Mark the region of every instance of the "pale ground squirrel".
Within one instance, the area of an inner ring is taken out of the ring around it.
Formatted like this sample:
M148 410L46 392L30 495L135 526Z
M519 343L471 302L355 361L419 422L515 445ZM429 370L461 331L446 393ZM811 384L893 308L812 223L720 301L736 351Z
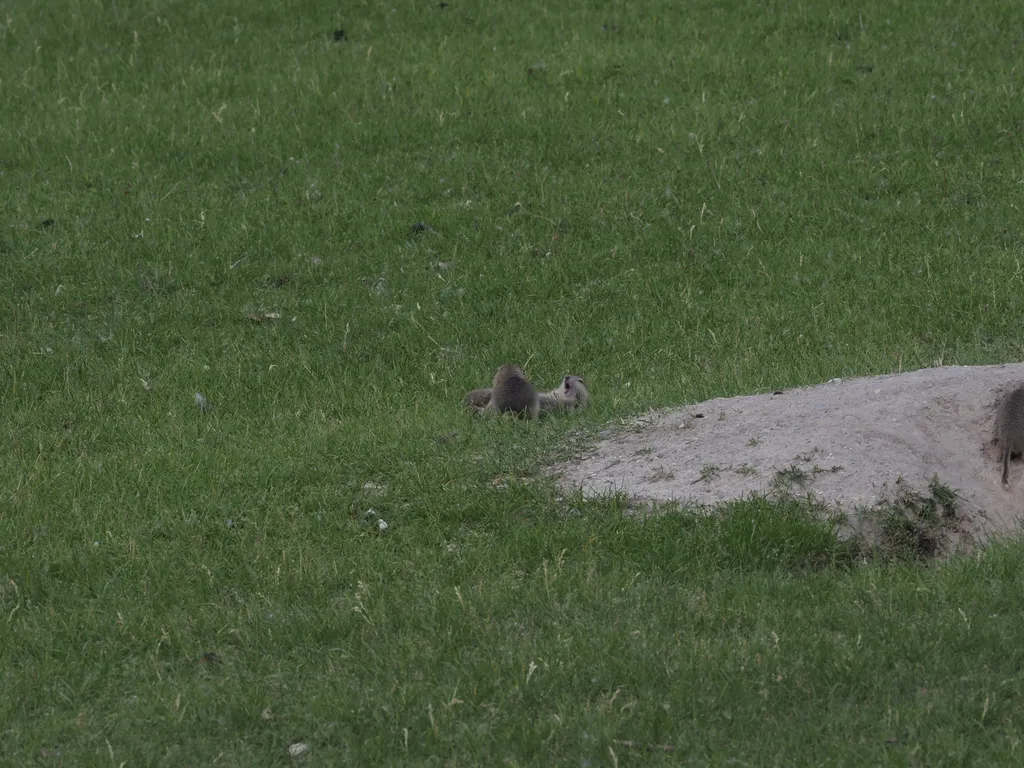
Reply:
M581 377L574 375L566 375L563 379L562 385L547 393L541 394L540 399L541 411L565 410L570 411L589 406L590 395Z

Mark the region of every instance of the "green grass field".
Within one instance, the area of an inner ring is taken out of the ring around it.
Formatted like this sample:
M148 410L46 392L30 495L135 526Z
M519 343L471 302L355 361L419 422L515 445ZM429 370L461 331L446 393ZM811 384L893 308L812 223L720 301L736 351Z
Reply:
M743 503L706 518L680 511L644 521L624 515L625 500L563 498L540 469L619 420L656 407L943 363L974 364L1021 360L1024 88L1019 3L886 2L502 3L137 2L13 1L0 10L0 259L5 273L0 330L0 764L16 766L535 765L1019 765L1024 721L1024 548L1014 541L944 563L862 559L798 507ZM460 398L510 360L547 388L571 371L587 379L595 405L581 414L529 424L471 418Z

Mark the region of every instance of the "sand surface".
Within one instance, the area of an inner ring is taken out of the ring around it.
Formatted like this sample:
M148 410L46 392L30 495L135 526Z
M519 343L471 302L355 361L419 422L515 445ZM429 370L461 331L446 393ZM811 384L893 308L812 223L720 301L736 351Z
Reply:
M755 494L769 494L778 483L779 472L797 467L806 473L807 482L791 490L796 496L810 495L849 514L893 497L897 483L926 495L934 476L959 495L956 536L974 541L996 533L1016 531L1024 509L1024 465L1018 459L1011 464L1009 491L1001 485L999 458L991 441L994 412L1002 393L1024 382L1024 363L993 366L949 366L875 377L833 381L816 386L777 393L717 399L641 417L596 445L593 454L556 468L566 486L581 489L589 496L620 490L638 499L671 500L709 506Z

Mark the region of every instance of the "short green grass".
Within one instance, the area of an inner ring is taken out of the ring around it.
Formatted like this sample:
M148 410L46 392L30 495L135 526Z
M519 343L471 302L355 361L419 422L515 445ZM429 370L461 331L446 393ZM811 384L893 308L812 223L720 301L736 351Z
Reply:
M562 497L540 470L546 460L613 421L654 407L941 363L993 363L1022 357L1020 219L1024 190L1018 3L672 3L392 2L13 2L0 12L0 193L2 197L0 367L0 754L9 765L631 765L997 765L1020 761L1023 551L1014 541L940 565L864 558L795 505L737 504L714 516L629 514L625 500ZM569 371L585 376L595 400L588 412L533 424L470 418L459 399L509 360L547 387Z

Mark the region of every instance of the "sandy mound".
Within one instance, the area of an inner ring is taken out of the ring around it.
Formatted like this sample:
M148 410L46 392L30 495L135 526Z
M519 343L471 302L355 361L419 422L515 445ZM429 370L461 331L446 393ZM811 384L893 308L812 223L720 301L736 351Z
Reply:
M1002 393L1024 381L1024 364L976 367L950 366L862 379L836 380L814 387L771 394L715 399L670 412L661 412L642 417L632 428L598 443L593 454L575 463L558 467L563 483L592 496L620 490L634 497L709 505L757 494L769 494L784 478L799 476L803 482L791 488L794 495L810 495L855 517L855 510L893 498L898 483L927 496L934 475L959 496L956 531L959 537L974 537L1015 530L1024 507L1024 467L1017 460L1011 465L1010 491L1001 486L999 460L991 440L994 410Z

